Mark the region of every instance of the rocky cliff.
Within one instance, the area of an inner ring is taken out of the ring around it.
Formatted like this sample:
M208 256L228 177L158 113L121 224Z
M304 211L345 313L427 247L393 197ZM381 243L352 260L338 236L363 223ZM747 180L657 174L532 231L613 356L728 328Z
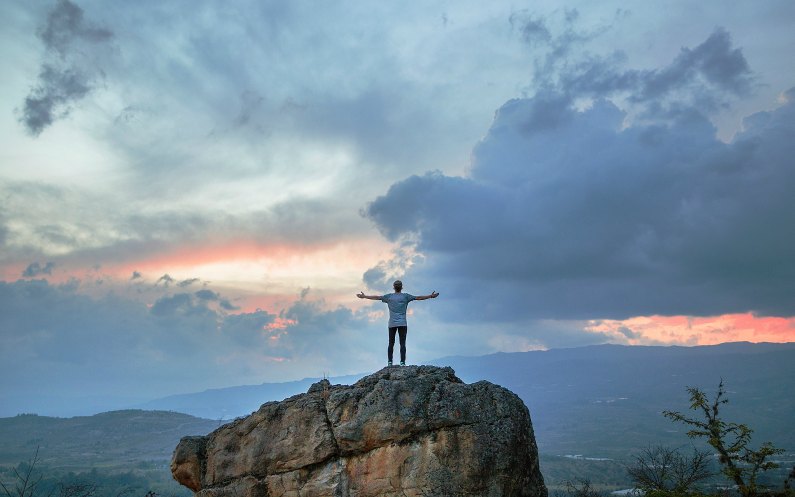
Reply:
M411 366L382 369L350 386L331 385L326 380L313 384L308 392L279 402L269 402L249 416L223 426L205 437L184 437L175 450L171 467L175 479L203 497L300 497L430 496L439 497L472 496L523 496L546 497L547 493L538 465L538 456L529 413L522 401L510 391L487 382L464 384L449 367Z

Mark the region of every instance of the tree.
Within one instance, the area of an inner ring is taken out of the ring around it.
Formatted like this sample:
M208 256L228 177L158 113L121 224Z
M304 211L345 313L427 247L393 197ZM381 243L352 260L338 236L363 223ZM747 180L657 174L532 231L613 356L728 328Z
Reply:
M747 425L727 422L720 417L720 408L729 401L725 396L723 380L721 379L714 401L710 402L705 393L698 388L688 387L691 402L690 409L702 412L704 420L691 418L681 413L673 411L664 411L663 415L675 421L681 422L692 427L686 434L691 438L704 438L718 453L723 473L736 484L741 495L745 497L755 496L759 489L757 478L760 472L779 467L776 463L768 460L771 456L785 452L767 441L756 450L749 448L752 431Z
M565 481L565 490L562 492L556 492L556 497L604 497L603 493L598 491L592 487L590 480L586 478L574 481L570 480Z
M788 475L784 482L784 488L785 492L787 492L791 490L790 481L795 481L795 466L794 466L791 471Z
M655 491L670 492L681 494L689 493L697 483L712 476L709 466L710 453L693 449L693 456L682 455L678 450L660 446L651 446L635 457L635 464L627 468L627 472L637 488L647 493Z
M92 482L74 482L69 484L59 483L59 497L94 497L98 489L98 485Z
M9 489L1 480L0 485L6 497L35 497L37 489L43 478L43 475L35 473L35 468L39 461L39 447L37 447L32 459L25 464L21 464L17 467L13 469L15 480L13 489Z

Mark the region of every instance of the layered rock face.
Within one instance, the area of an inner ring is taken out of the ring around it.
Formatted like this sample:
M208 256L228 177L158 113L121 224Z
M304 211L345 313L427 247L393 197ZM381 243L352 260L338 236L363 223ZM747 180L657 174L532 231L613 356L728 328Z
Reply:
M451 369L426 366L384 368L350 386L331 385L325 380L314 384L307 393L263 405L253 414L223 426L205 437L184 437L174 452L171 468L175 479L203 497L392 497L520 496L547 497L547 491L539 470L537 450L528 409L516 395L506 389L484 381L465 385Z

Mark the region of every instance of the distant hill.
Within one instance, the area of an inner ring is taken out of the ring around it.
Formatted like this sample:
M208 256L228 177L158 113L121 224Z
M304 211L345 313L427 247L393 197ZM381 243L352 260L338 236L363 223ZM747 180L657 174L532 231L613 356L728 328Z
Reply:
M449 357L433 363L451 365L465 382L486 379L511 389L523 399L530 409L540 451L546 453L622 458L630 451L660 442L676 446L689 443L684 426L675 424L661 415L662 410L688 411L689 401L686 386L696 386L713 396L721 379L725 382L730 402L724 408L725 419L748 424L755 432L752 439L758 444L768 440L795 453L795 398L791 394L795 389L795 343L778 344L742 342L711 346L681 347L600 345L587 347L520 353L506 353L477 357Z
M795 396L795 343L783 344L732 343L705 347L649 347L608 345L518 353L503 353L477 357L450 357L437 360L432 364L452 366L464 381L472 382L485 379L515 391L530 408L540 452L549 456L581 455L585 458L627 459L628 454L651 443L664 443L675 446L689 444L682 427L660 416L663 409L688 411L687 386L699 386L711 395L723 377L731 399L724 412L727 419L748 424L755 430L754 442L768 441L795 453ZM292 382L227 388L163 398L148 403L145 407L160 409L114 411L86 417L62 418L28 415L0 419L0 466L29 459L39 445L45 466L79 470L94 467L128 467L148 460L166 464L181 435L206 434L221 424L221 420L248 414L267 401L278 400L306 391L315 378ZM332 378L332 383L353 383L359 376Z
M246 415L256 410L266 401L282 400L293 395L306 392L311 385L321 378L306 378L301 380L278 383L265 383L258 385L248 385L206 390L201 392L173 395L161 398L136 406L142 409L168 410L187 413L196 416L209 419L227 420ZM352 384L366 374L328 378L333 384Z
M635 450L656 443L678 446L689 444L682 427L660 416L663 409L688 411L687 386L699 386L712 396L722 376L731 398L724 411L727 420L746 423L753 428L755 445L768 440L789 451L780 473L791 467L795 444L795 396L795 343L783 344L732 343L705 347L648 347L607 345L520 353L503 353L477 357L448 357L431 362L436 365L450 365L466 383L485 379L515 391L529 407L542 460L542 471L549 484L586 477L595 483L620 488L628 484L624 464ZM26 415L0 419L0 469L29 459L39 445L42 466L63 471L127 471L135 469L160 485L164 495L179 494L168 473L168 461L179 439L185 435L206 434L222 424L220 420L248 414L265 402L305 392L316 379L306 379L294 382L234 387L168 397L145 404L149 410L114 411L91 416L66 418ZM332 383L354 383L360 376L331 378Z
M161 411L125 410L102 413L92 416L59 418L26 414L7 418L0 418L0 466L10 466L30 459L38 446L41 463L44 467L66 470L83 471L91 467L129 470L143 463L154 462L166 467L174 448L182 436L196 434L206 434L219 426L218 422L194 417L186 414Z
M430 362L435 365L452 366L463 380L469 382L484 379L506 387L517 393L530 408L540 451L551 454L581 454L587 457L623 457L630 451L660 441L675 445L688 444L683 428L660 416L663 409L688 410L687 386L696 386L713 393L722 377L725 381L731 402L724 408L727 419L746 423L755 429L754 441L769 441L795 452L795 399L790 395L795 389L795 343L777 344L728 343L714 346L681 347L604 345L519 353L501 353L476 357L448 357ZM231 418L250 413L263 403L303 392L317 379L307 379L295 382L226 388L168 397L150 402L140 407L174 410L212 419ZM332 383L352 383L361 376L331 378Z

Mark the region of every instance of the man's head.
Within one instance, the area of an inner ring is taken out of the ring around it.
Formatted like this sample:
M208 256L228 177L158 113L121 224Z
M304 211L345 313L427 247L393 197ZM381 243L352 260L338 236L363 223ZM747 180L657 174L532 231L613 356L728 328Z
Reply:
M401 280L397 280L393 283L393 287L396 292L400 292L402 289L403 285Z

